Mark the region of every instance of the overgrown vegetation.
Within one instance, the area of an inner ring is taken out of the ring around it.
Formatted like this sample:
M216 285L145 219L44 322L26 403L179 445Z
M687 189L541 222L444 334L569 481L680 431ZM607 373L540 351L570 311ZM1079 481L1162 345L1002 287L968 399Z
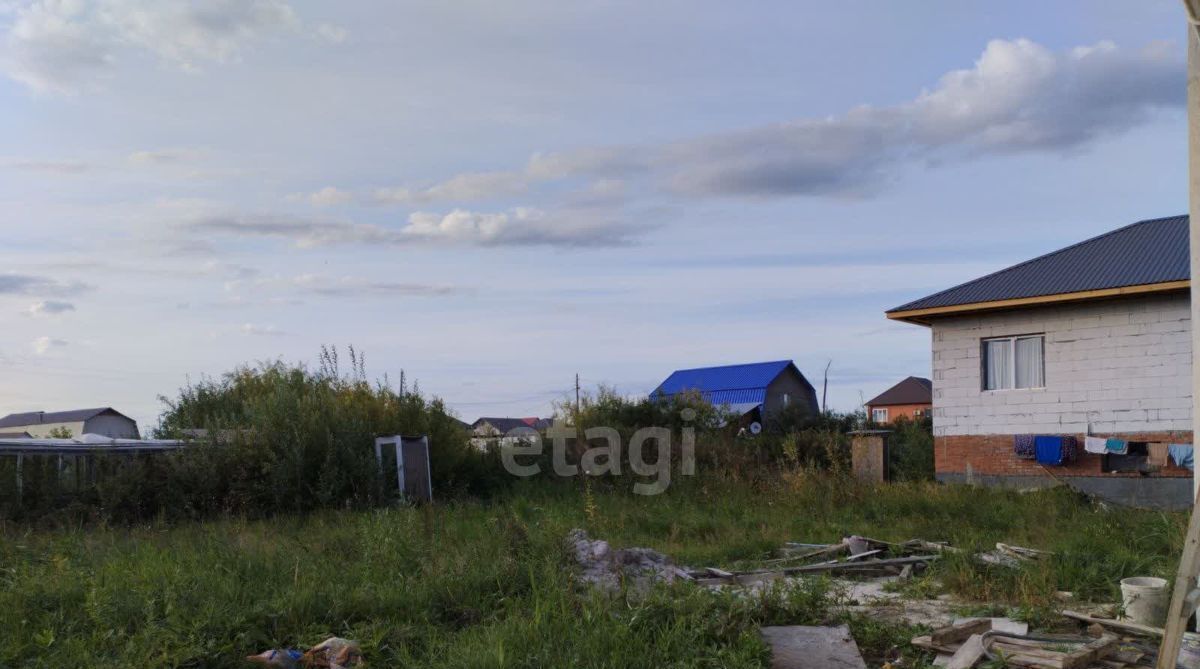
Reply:
M0 512L9 517L28 517L130 521L156 517L197 518L226 513L261 515L302 512L325 508L369 508L387 500L390 487L385 487L374 460L373 439L380 434L430 434L432 473L438 494L488 496L509 483L494 454L470 447L465 430L439 399L428 399L401 378L398 385L368 382L362 357L350 348L349 370L343 368L335 349L323 349L317 370L276 362L241 368L216 379L206 379L183 388L175 398L161 398L166 407L156 437L181 438L202 429L208 436L182 451L157 455L95 457L92 464L71 458L67 466L89 471L82 477L60 471L56 458L25 457L21 497L13 486L0 487ZM15 480L14 462L8 457L0 465L0 478Z
M470 667L766 667L766 650L754 631L759 624L815 624L848 621L865 654L877 659L915 631L838 611L824 596L828 584L819 579L757 597L711 593L689 585L663 587L642 598L626 595L609 598L575 587L563 539L569 528L582 527L617 546L645 545L664 551L687 565L736 567L763 559L786 541L829 542L854 533L891 541L919 537L983 549L1001 541L1056 551L1055 559L1013 571L954 560L934 564L924 595L952 592L1028 616L1052 607L1054 590L1072 590L1077 597L1114 601L1121 576L1170 574L1185 529L1183 515L1105 509L1063 489L1031 493L914 483L864 487L818 472L798 471L748 482L732 472L683 482L656 498L632 495L615 481L596 481L590 504L573 487L523 481L507 496L486 503L464 500L431 507L322 512L257 521L234 518L202 523L35 531L13 524L0 528L0 629L7 631L0 649L0 666L240 667L242 655L275 646L304 646L333 633L361 640L372 666Z
M175 398L162 397L165 409L155 435L163 439L205 435L185 450L168 454L82 458L26 457L20 487L0 487L0 517L56 522L97 521L135 522L151 518L197 519L232 513L257 516L335 508L369 509L391 501L393 478L378 471L372 446L375 436L400 433L430 435L433 486L439 499L467 498L486 499L505 492L516 479L504 469L498 448L474 448L464 427L437 398L428 398L404 380L369 382L363 357L351 347L344 365L335 349L324 348L315 370L278 361L240 368L217 379L205 379L181 389ZM684 432L694 435L697 472L721 472L745 480L768 478L799 468L818 468L839 474L848 468L849 431L863 423L862 413L809 415L798 406L769 417L765 432L749 436L734 418L695 395L679 395L666 400L623 397L605 388L558 408L558 415L582 432L591 428L611 428L620 438L621 451L605 479L618 478L628 487L639 478L626 450L634 434L646 427L666 428L672 436L668 463L678 473ZM901 423L893 440L893 473L899 481L932 478L932 442L927 424ZM604 444L604 440L572 440L566 457L571 464L579 464L586 448ZM544 478L555 478L550 445L539 456L525 456L523 463L538 463ZM15 462L0 459L0 480L16 480ZM642 461L657 462L662 443L648 442ZM592 478L557 483L590 489Z

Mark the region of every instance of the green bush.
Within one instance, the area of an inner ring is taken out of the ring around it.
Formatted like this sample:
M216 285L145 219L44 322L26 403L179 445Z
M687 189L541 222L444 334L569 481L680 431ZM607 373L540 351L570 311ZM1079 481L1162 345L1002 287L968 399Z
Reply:
M54 475L54 458L25 458L24 489L20 499L11 493L0 499L0 509L7 517L41 515L65 509L117 520L133 520L160 515L171 517L199 517L220 513L259 515L330 508L366 508L387 500L393 481L378 472L373 447L375 436L397 434L426 434L430 436L431 472L435 493L440 497L462 495L487 496L510 482L495 454L471 447L466 429L438 399L426 399L416 387L408 388L402 376L399 386L367 382L362 357L350 349L350 372L341 371L336 350L323 348L318 370L275 362L240 368L217 379L206 379L183 388L175 398L161 398L167 407L154 434L159 438L183 438L201 428L208 435L181 451L136 456L92 456L90 476L85 476L82 485L65 486L63 477Z
M887 427L892 430L888 443L890 472L893 480L906 481L932 480L935 474L932 428L930 420L914 420L906 418L899 418Z

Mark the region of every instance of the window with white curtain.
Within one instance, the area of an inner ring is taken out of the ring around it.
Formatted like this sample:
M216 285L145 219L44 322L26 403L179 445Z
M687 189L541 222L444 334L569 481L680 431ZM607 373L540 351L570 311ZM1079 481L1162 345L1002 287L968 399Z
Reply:
M888 408L872 408L872 421L876 423L884 423L888 422Z
M983 390L999 390L1044 387L1044 335L1026 335L1020 336L987 339L983 340L982 352Z

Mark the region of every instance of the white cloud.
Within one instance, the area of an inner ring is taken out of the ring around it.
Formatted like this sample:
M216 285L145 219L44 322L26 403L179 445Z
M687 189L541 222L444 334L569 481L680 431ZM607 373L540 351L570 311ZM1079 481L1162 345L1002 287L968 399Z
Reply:
M32 161L23 161L12 163L11 167L18 170L65 175L77 175L91 170L92 166L87 163L78 161L53 161L36 160Z
M319 221L274 215L250 215L246 216L212 216L204 217L187 224L184 229L193 232L248 237L263 237L289 240L298 247L305 248L338 244L394 244L403 241L398 231L380 226L339 221Z
M289 195L287 199L291 201L302 201L318 207L326 207L339 205L347 203L354 199L353 193L332 186L328 186L310 193L298 193Z
M303 291L324 296L341 296L356 297L375 296L400 297L432 297L449 295L460 291L455 286L384 280L378 280L352 276L344 276L332 277L321 275L308 274L295 277L290 280L291 285Z
M415 239L458 245L500 246L548 245L557 246L611 246L629 243L633 231L630 227L580 212L559 212L553 215L535 208L518 208L505 212L485 213L457 209L445 214L418 212L409 215L409 224L402 229L402 234Z
M408 245L420 243L465 246L611 246L627 244L641 231L633 226L612 220L603 213L591 210L566 210L550 213L530 207L498 212L478 212L456 209L448 213L416 212L410 215L405 226L398 228L342 221L311 220L272 215L264 216L207 216L183 225L183 232L244 237L262 237L288 240L300 248L350 244L373 245Z
M40 92L74 92L95 82L98 77L104 76L125 52L146 52L154 55L162 62L185 71L197 71L204 63L225 63L237 60L250 44L272 35L299 31L302 23L290 5L280 0L99 0L90 3L83 0L36 0L18 9L0 44L0 67L12 78Z
M173 165L193 162L204 157L207 152L199 149L176 148L172 149L144 150L133 152L128 156L128 160L132 163L145 166L160 165Z
M518 195L527 189L527 176L519 172L496 171L492 172L469 173L458 175L446 181L421 188L399 187L378 189L375 198L382 203L411 203L420 204L438 201L455 201L474 200L500 196Z
M462 174L424 188L404 187L380 190L378 199L385 202L461 201L525 193L538 182L576 179L631 181L642 176L646 188L691 196L862 196L876 191L893 178L898 167L906 163L931 164L992 154L1077 151L1098 138L1121 133L1143 122L1155 111L1184 105L1184 62L1178 50L1157 43L1139 51L1123 50L1108 42L1057 53L1026 39L991 41L972 68L948 72L935 86L905 103L884 107L859 106L840 115L817 119L801 119L652 146L595 148L561 153L536 154L519 170Z
M285 333L272 325L258 325L250 323L244 323L239 329L240 334L247 336L279 336Z
M344 27L328 23L321 23L316 27L315 32L318 37L323 40L332 44L339 44L345 42L349 34L348 30Z
M38 301L27 308L26 313L31 316L49 316L61 314L75 310L75 305L69 302L53 300Z
M1059 54L1026 39L991 41L973 68L945 74L935 88L900 106L857 108L839 117L799 121L674 144L659 155L658 166L672 190L692 195L863 195L883 186L901 162L956 160L982 155L1036 151L1055 152L1077 150L1099 137L1120 133L1144 121L1151 111L1183 104L1183 65L1177 54L1156 45L1138 52L1124 52L1109 43Z
M67 341L47 336L42 336L32 341L31 345L36 355L45 355L49 353L54 349L63 348L69 345Z
M0 295L57 296L65 296L74 295L90 290L90 286L78 281L63 281L42 276L11 273L6 274L0 274Z

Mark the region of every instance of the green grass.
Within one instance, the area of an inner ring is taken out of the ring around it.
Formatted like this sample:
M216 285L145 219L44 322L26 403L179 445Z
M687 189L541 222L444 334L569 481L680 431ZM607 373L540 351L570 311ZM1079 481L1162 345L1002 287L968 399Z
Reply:
M575 485L519 487L510 497L488 504L460 502L424 509L336 512L259 521L225 520L198 524L41 530L7 524L0 532L0 667L239 667L243 655L276 646L308 646L331 634L359 639L372 666L469 667L766 667L767 651L754 632L758 625L835 623L821 579L754 598L709 592L687 585L657 589L645 597L605 597L575 588L562 538L574 526L619 546L643 545L662 550L684 565L732 567L767 558L785 541L827 542L855 533L885 540L945 540L964 547L989 547L997 541L1056 551L1055 558L1018 570L982 567L962 558L936 564L933 576L954 593L1022 611L1046 611L1056 590L1071 590L1081 599L1115 600L1119 578L1132 575L1171 575L1185 528L1183 515L1098 508L1063 489L1029 494L915 483L866 488L822 477L798 474L745 481L686 481L659 497L640 497L594 484L587 496ZM873 658L902 643L913 631L860 616L848 619L861 646ZM936 594L934 578L912 585L914 594Z

